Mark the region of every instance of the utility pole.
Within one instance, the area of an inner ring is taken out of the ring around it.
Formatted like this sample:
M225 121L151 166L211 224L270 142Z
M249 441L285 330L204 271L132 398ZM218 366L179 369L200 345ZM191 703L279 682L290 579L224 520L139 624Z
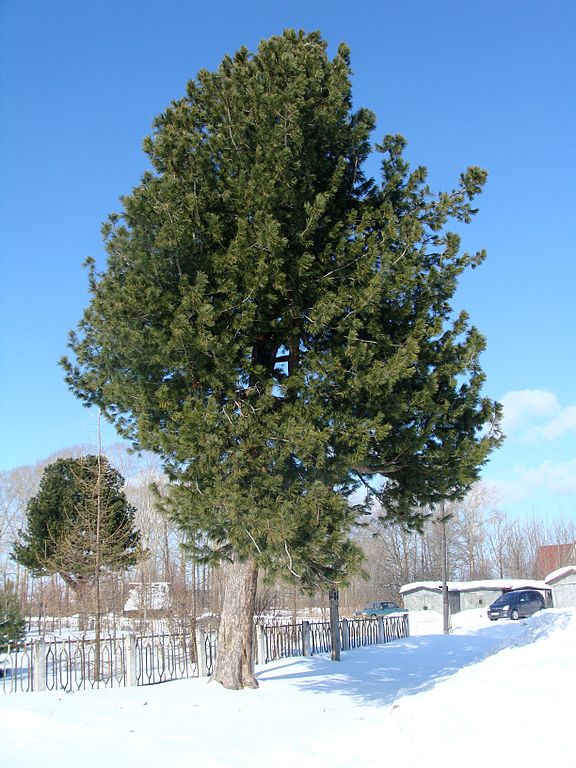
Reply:
M98 688L100 683L101 673L101 621L102 617L101 602L101 538L102 516L102 451L101 428L101 413L99 409L98 414L98 445L96 491L96 529L94 574L95 592L95 651L94 662L95 666L94 675L94 679Z
M443 634L450 634L450 620L449 599L447 579L448 564L447 563L447 547L446 522L450 515L446 515L444 500L441 504L441 515L440 519L442 536L441 538L442 550L442 593L443 615Z
M329 590L330 622L331 646L331 661L340 661L340 646L339 613L339 593L338 588L334 587Z

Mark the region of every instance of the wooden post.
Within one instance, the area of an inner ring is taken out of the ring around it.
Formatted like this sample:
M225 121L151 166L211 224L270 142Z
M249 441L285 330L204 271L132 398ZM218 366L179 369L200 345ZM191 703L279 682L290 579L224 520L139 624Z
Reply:
M340 661L340 643L339 620L339 596L338 589L333 588L329 590L330 620L331 650L331 661Z
M310 622L306 620L303 620L302 625L302 653L304 657L312 657L311 640L311 633Z
M342 650L349 650L350 646L349 633L349 628L348 621L345 617L341 620L342 628Z

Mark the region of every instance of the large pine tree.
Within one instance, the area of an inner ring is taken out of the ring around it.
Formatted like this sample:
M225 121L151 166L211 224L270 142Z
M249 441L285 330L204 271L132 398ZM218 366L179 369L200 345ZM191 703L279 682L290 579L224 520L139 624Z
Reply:
M75 359L63 361L70 387L87 405L97 404L125 438L162 456L173 484L169 500L170 513L196 543L196 555L230 562L221 624L216 678L229 688L254 685L251 648L253 603L257 569L288 575L303 585L338 585L358 565L359 553L347 536L360 509L349 507L349 494L364 485L367 505L377 493L389 514L417 524L414 507L465 492L498 440L498 405L481 396L483 377L478 361L485 342L463 315L453 319L450 302L463 269L480 263L484 254L460 254L458 236L444 230L449 219L468 221L474 212L471 201L484 184L485 172L471 167L453 192L433 195L422 167L411 172L403 158L404 139L389 136L376 149L382 156L382 182L366 179L362 169L369 154L374 115L366 109L352 110L349 52L343 44L331 61L320 35L289 32L262 42L254 55L243 49L224 59L217 72L202 71L188 85L187 94L158 117L145 146L153 167L103 228L109 262L102 273L89 261L91 301L70 343Z

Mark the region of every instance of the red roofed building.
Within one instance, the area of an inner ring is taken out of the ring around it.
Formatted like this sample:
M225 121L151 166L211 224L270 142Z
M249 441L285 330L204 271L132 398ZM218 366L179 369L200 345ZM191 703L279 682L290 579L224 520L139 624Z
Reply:
M538 577L543 579L549 574L564 566L572 564L576 562L576 542L571 543L548 545L539 547L537 565Z

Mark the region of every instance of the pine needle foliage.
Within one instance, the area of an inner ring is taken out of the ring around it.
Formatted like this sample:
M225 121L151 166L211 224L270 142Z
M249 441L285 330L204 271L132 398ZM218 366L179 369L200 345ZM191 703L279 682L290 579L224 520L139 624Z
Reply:
M69 586L78 591L85 585L91 586L97 577L95 563L102 572L122 571L135 564L140 553L140 533L134 528L135 509L127 500L123 488L124 480L120 473L102 456L89 455L84 457L59 459L45 468L38 492L27 504L25 526L19 533L19 539L14 545L12 557L36 575L59 574Z
M0 651L4 652L9 648L16 646L24 639L26 632L26 620L21 616L20 605L18 595L13 585L10 581L6 581L3 587L0 591ZM0 666L0 674L2 670Z
M485 253L463 254L448 222L468 222L476 212L472 204L487 176L477 167L463 172L454 190L436 195L428 188L425 168L410 169L403 156L406 141L400 136L386 137L372 150L373 112L352 108L349 50L342 44L331 60L320 34L288 31L261 43L255 54L244 48L224 59L216 72L200 71L183 96L158 117L144 146L152 168L102 228L109 260L102 273L88 260L91 301L69 343L73 358L62 358L68 384L85 405L97 405L125 438L162 456L172 484L167 503L172 518L188 532L197 558L253 558L266 572L286 574L303 585L341 582L359 566L360 552L349 540L349 528L377 494L389 515L417 527L423 518L413 508L464 493L499 440L499 405L480 395L484 377L478 361L485 342L464 313L454 319L451 304L461 272L482 262ZM362 168L373 150L381 155L381 180L367 179ZM352 507L347 499L362 487L367 492L366 501Z

